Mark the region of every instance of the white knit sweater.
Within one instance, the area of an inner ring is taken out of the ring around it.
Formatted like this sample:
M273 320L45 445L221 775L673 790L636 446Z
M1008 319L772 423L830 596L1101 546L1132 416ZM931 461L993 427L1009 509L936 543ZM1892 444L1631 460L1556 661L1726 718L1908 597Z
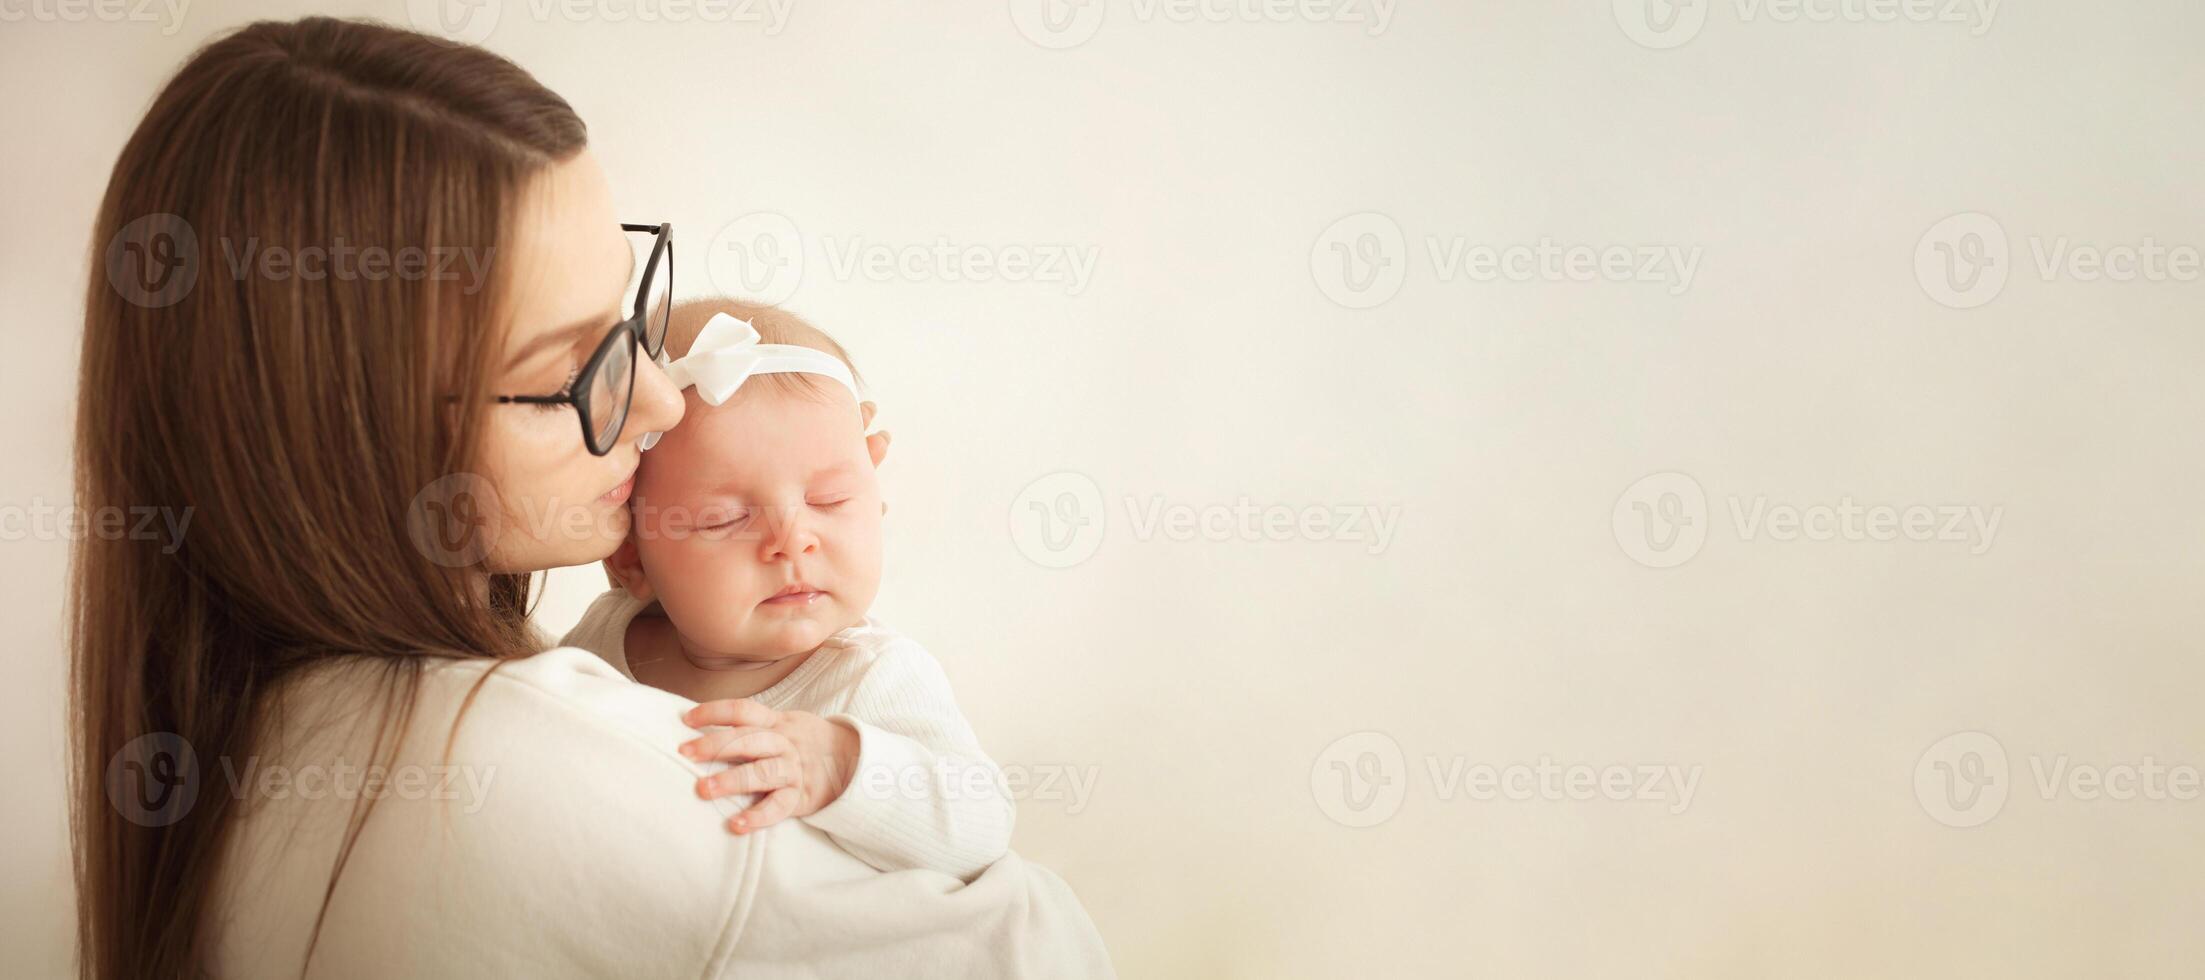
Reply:
M700 800L692 789L697 776L727 767L691 762L676 747L696 734L679 720L692 701L631 682L590 652L562 647L523 660L430 660L383 788L331 890L342 841L362 796L360 767L374 752L374 671L327 664L272 692L262 740L249 760L200 758L199 806L215 793L234 794L240 813L224 854L209 920L217 977L299 977L317 914L328 904L309 976L318 978L451 977L782 978L948 976L967 978L1110 977L1109 955L1079 902L1061 879L1009 852L969 882L924 869L884 872L868 866L811 823L790 820L751 835L733 835L723 825L750 797Z
M1016 810L999 768L985 753L959 708L940 664L916 642L869 618L861 625L835 633L794 672L750 699L777 711L802 711L849 723L860 735L859 757L848 787L833 803L804 818L863 861L885 872L925 867L968 880L1008 852ZM628 626L649 604L616 587L597 598L560 644L590 650L632 680L624 645Z

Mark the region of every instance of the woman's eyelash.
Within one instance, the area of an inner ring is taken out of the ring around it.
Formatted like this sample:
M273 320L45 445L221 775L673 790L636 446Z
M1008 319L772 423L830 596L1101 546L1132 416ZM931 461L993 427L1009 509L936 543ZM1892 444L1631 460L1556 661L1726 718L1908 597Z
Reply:
M579 368L572 368L559 389L553 393L552 397L566 398L572 394L579 376ZM535 406L540 410L550 410L571 407L569 403L539 403Z

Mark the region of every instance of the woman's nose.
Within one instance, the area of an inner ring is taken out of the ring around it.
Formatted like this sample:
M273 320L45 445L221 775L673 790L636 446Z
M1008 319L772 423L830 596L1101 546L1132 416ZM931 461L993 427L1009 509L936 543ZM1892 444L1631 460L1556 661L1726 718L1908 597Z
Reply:
M677 425L685 413L685 402L679 390L672 383L655 358L644 358L635 368L636 376L630 414L626 424L627 434L639 439L646 433L667 431Z

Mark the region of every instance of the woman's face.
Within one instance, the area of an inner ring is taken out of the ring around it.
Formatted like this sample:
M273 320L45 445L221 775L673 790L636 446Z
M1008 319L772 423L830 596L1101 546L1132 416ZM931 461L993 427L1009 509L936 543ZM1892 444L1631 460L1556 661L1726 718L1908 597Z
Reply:
M514 326L494 374L495 394L542 395L561 393L614 325L633 311L628 285L645 251L620 228L606 178L591 152L586 150L539 173L524 192L510 242L494 264L513 276ZM495 404L489 411L484 469L502 504L488 561L491 571L520 573L605 559L628 533L630 517L626 504L640 456L638 441L645 432L670 429L681 419L684 401L656 364L643 357L636 366L634 399L616 446L604 457L590 455L573 405Z

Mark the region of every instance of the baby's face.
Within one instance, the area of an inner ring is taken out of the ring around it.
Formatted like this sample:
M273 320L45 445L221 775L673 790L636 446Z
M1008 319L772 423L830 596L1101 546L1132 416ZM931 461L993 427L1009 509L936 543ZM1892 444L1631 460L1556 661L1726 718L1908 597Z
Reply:
M882 560L882 500L859 406L849 391L830 383L814 394L753 389L755 380L725 405L708 407L691 391L686 419L644 455L636 478L634 541L645 579L692 655L768 662L810 651L837 631L860 623L878 591Z

